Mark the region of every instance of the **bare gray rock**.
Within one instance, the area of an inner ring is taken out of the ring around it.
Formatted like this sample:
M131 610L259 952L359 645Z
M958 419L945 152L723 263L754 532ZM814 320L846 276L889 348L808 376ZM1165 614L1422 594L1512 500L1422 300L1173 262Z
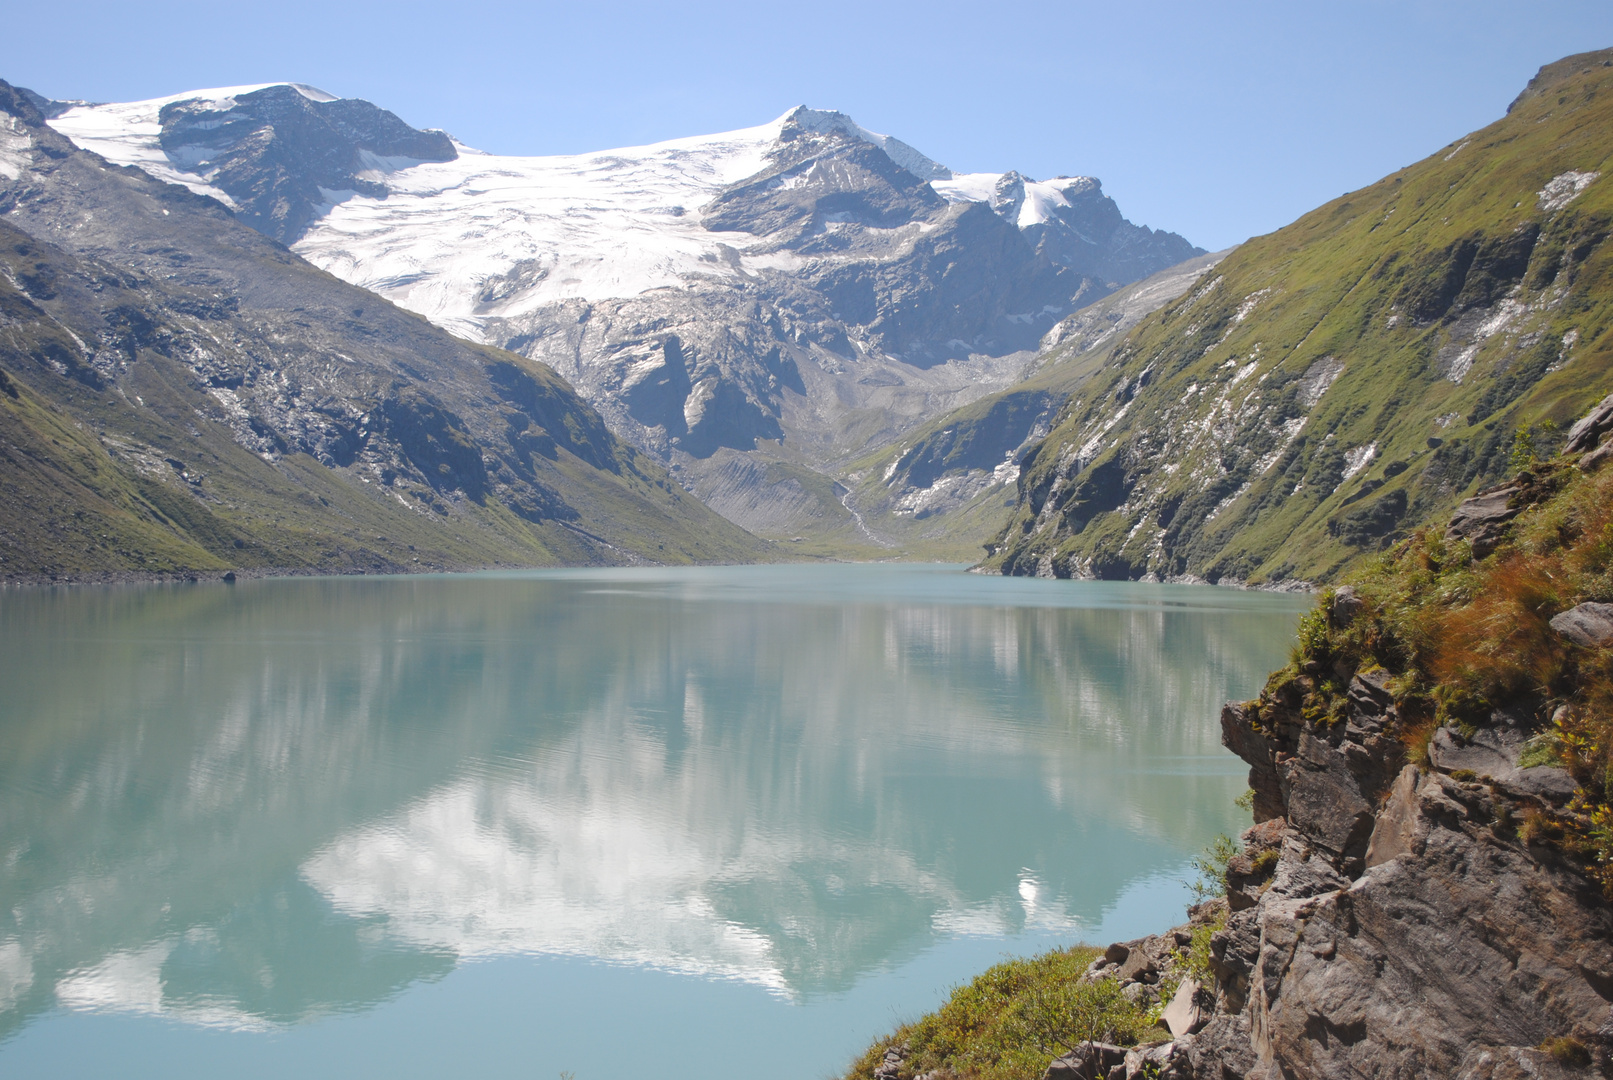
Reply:
M1210 943L1217 999L1190 1052L1195 1077L1300 1080L1311 1078L1460 1076L1475 1079L1567 1076L1558 1060L1534 1048L1565 1035L1587 1048L1593 1061L1580 1075L1603 1076L1613 1039L1613 909L1582 871L1553 850L1527 845L1512 830L1516 804L1560 805L1573 793L1573 778L1560 768L1516 765L1539 710L1536 702L1496 710L1489 723L1468 734L1442 727L1428 748L1432 770L1405 763L1381 745L1393 707L1377 678L1351 683L1352 722L1328 726L1299 716L1299 686L1280 687L1256 709L1230 705L1222 716L1226 743L1251 764L1251 786L1275 788L1285 824L1275 876L1250 908L1234 912ZM1359 859L1350 853L1362 826L1366 831ZM1446 773L1471 771L1466 783Z
M1550 622L1552 629L1577 644L1586 647L1599 647L1613 643L1613 604L1590 602L1584 602L1553 617Z
M1609 394L1599 402L1583 417L1570 428L1565 441L1564 450L1569 453L1583 452L1596 448L1607 433L1613 430L1613 394Z
M1183 1080L1193 1075L1189 1045L1192 1037L1184 1035L1172 1041L1133 1048L1127 1052L1124 1062L1109 1071L1109 1080L1137 1080L1142 1077L1151 1080Z
M1054 1060L1043 1075L1042 1080L1096 1080L1107 1077L1111 1068L1124 1064L1128 1049L1113 1044L1094 1042L1081 1044L1074 1050Z
M1161 1015L1161 1020L1174 1038L1195 1033L1208 1022L1208 1011L1200 1000L1202 990L1198 983L1191 979L1183 979L1170 1003Z
M1521 490L1517 484L1508 484L1483 492L1461 503L1453 515L1446 532L1447 540L1469 539L1475 558L1482 558L1492 553L1502 540L1508 527L1520 510L1509 504Z
M1479 729L1469 739L1453 727L1440 727L1428 746L1430 761L1439 769L1449 772L1466 770L1480 777L1500 778L1514 772L1524 739L1521 734L1509 729Z
M1329 618L1336 627L1347 627L1364 606L1364 602L1351 586L1341 586L1333 591L1328 603Z
M1592 472L1599 468L1613 457L1613 440L1606 440L1594 450L1586 454L1579 460L1578 467L1585 472Z

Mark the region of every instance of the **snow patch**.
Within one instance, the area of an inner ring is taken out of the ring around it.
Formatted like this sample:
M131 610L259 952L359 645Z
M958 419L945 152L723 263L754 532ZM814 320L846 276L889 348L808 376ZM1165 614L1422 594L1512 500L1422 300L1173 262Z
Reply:
M1377 445L1375 441L1364 446L1356 447L1346 451L1344 455L1346 467L1341 477L1341 484L1357 474L1374 460L1377 454Z
M1344 362L1331 355L1323 357L1312 364L1297 382L1301 399L1307 410L1313 408L1344 370Z
M32 140L25 127L19 120L8 115L0 117L0 177L12 180L17 179L31 164Z
M1089 177L1058 177L1047 182L1023 178L1024 197L1020 203L1015 221L1017 227L1024 229L1055 217L1059 209L1071 206L1073 198L1095 188L1099 182ZM948 180L931 180L931 187L949 202L971 202L995 205L1000 183L1008 173L974 173L951 176Z
M1555 177L1550 181L1537 193L1540 209L1546 211L1554 211L1565 206L1579 195L1592 183L1600 177L1600 172L1570 170Z

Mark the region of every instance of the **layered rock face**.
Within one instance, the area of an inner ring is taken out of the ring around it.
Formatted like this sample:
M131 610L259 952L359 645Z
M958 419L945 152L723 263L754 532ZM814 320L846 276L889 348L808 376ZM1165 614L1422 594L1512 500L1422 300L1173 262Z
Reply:
M1280 854L1269 882L1248 882L1230 895L1235 909L1212 943L1218 978L1217 1013L1192 1043L1193 1075L1200 1077L1487 1077L1556 1075L1557 1061L1537 1048L1553 1039L1569 1037L1588 1049L1602 1069L1613 1046L1613 912L1597 888L1553 851L1520 839L1517 823L1526 813L1564 804L1576 786L1560 768L1516 766L1527 718L1498 714L1469 738L1443 728L1434 739L1430 766L1405 765L1399 719L1379 681L1358 675L1351 681L1349 719L1332 725L1302 718L1298 704L1304 680L1281 687L1255 707L1229 705L1223 715L1224 741L1250 764L1258 817L1280 832Z
M1532 813L1561 808L1576 789L1567 772L1552 766L1518 767L1519 751L1536 720L1525 712L1500 712L1467 736L1442 727L1432 740L1429 765L1407 764L1403 724L1379 674L1351 677L1346 719L1306 719L1301 703L1319 679L1305 674L1248 704L1228 704L1222 717L1224 743L1250 763L1257 821L1228 869L1229 897L1196 907L1193 922L1161 936L1112 946L1087 977L1120 979L1146 993L1151 971L1180 963L1195 925L1221 921L1211 941L1214 993L1188 982L1163 1017L1170 1039L1129 1049L1098 1044L1054 1062L1046 1080L1155 1077L1201 1080L1333 1080L1345 1078L1488 1080L1606 1075L1613 1047L1613 908L1585 875L1553 850L1522 838L1519 823Z

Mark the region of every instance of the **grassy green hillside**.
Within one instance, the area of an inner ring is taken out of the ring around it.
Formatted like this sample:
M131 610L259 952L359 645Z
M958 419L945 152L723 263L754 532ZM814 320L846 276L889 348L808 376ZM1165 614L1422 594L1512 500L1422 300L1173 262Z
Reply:
M1026 456L1014 518L990 548L986 565L1011 573L1075 576L1324 581L1502 476L1519 440L1549 452L1565 425L1613 387L1613 247L1613 54L1613 50L1576 56L1544 68L1502 120L1369 187L1350 194L1232 252L1195 290L1144 320L1064 407L1048 437Z

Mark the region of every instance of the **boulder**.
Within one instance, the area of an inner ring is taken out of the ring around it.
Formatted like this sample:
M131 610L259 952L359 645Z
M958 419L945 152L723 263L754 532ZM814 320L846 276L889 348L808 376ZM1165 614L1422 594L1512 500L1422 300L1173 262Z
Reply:
M1341 586L1333 591L1329 599L1328 608L1329 618L1334 626L1341 628L1348 626L1364 607L1364 602L1351 586Z
M1095 1042L1081 1044L1072 1051L1054 1060L1043 1074L1042 1080L1100 1080L1107 1077L1111 1069L1124 1063L1127 1052L1126 1048L1106 1043Z
M1564 450L1569 453L1583 452L1596 448L1606 434L1613 429L1613 394L1609 394L1570 428L1565 441Z
M1509 505L1522 489L1514 483L1489 490L1466 500L1458 506L1446 531L1446 540L1469 539L1475 558L1483 558L1493 552L1504 536L1507 527L1520 510Z
M1191 979L1184 979L1161 1016L1161 1021L1174 1037L1196 1033L1208 1020L1208 1012L1200 1002L1201 989L1198 983Z
M1552 629L1576 644L1586 647L1596 647L1613 644L1613 604L1590 602L1584 602L1555 616L1549 621Z
M1613 440L1606 440L1594 450L1587 453L1579 460L1578 467L1581 471L1589 473L1595 471L1613 457Z
M1183 1040L1178 1040L1145 1046L1135 1047L1128 1051L1122 1064L1110 1070L1108 1080L1187 1080L1194 1075L1188 1047L1182 1044Z
M1504 780L1504 787L1510 793L1538 799L1556 806L1565 805L1578 790L1578 783L1566 769L1552 766L1534 766L1517 770Z
M1114 974L1122 983L1135 982L1153 983L1157 981L1163 956L1171 947L1163 937L1156 935L1127 943L1128 955Z

